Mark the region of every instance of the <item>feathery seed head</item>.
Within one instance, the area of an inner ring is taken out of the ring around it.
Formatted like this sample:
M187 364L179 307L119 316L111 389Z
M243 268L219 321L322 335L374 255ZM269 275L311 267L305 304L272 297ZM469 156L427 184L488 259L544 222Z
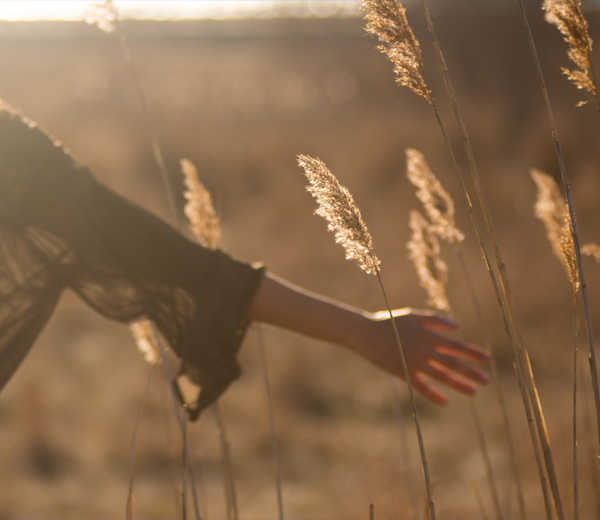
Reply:
M453 199L443 187L427 163L423 154L416 149L407 149L406 153L407 159L407 177L417 189L417 197L422 203L431 223L429 230L450 243L461 243L464 239L464 233L457 228L455 221L455 208Z
M155 341L155 337L151 322L146 319L140 319L130 324L130 328L138 348L144 357L145 361L152 365L156 365L160 360L159 348Z
M88 10L84 20L87 24L96 25L101 30L108 33L111 33L115 31L118 20L118 11L112 0L105 0L102 2L96 2L91 5Z
M350 193L337 179L320 159L305 155L298 155L297 160L299 165L304 171L309 184L306 189L310 192L317 202L318 207L315 213L325 219L328 223L328 230L334 233L336 243L344 247L346 254L346 259L357 261L361 269L368 274L377 275L380 269L381 263L375 254L372 238L363 220L359 209Z
M574 291L577 292L580 286L570 218L567 204L558 186L552 177L547 174L533 168L530 173L538 189L537 199L535 205L535 214L544 223L548 239L555 255L562 263Z
M596 243L589 243L585 245L584 245L581 250L582 254L593 257L595 261L600 263L600 246Z
M196 239L204 246L213 249L217 247L221 237L220 223L215 211L209 191L205 187L199 179L196 167L189 159L182 159L180 162L181 168L184 175L184 181L186 188L184 195L186 201L184 212L190 224L191 229Z
M578 89L583 90L593 97L597 94L597 88L592 77L592 53L593 41L589 34L588 25L582 11L581 0L544 0L543 7L546 13L546 21L556 26L569 48L567 53L571 62L575 65L574 69L561 68L563 73ZM580 101L577 106L583 106L588 101Z
M409 226L412 232L411 238L407 245L410 259L414 263L421 286L426 290L429 298L428 303L439 310L450 312L450 307L446 292L448 269L447 264L441 259L439 241L437 235L432 229L426 218L417 211L411 211L410 215Z
M406 87L432 104L432 94L424 78L424 67L420 45L408 23L405 8L399 0L363 0L362 5L364 12L364 16L367 22L365 30L377 37L380 43L378 50L385 55L392 62L396 77L395 81L400 85Z

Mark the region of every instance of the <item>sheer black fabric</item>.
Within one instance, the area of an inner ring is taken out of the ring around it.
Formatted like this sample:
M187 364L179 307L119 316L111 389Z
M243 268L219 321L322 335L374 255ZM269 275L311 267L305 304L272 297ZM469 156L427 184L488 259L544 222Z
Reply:
M0 389L4 386L26 354L52 313L62 291L67 288L74 290L92 307L106 317L125 322L145 317L154 321L170 346L183 361L183 370L202 387L200 406L204 407L217 398L240 373L236 357L248 323L249 307L262 277L263 270L234 260L221 251L209 250L188 240L155 216L132 204L96 181L89 170L76 164L64 149L31 123L8 110L0 110Z

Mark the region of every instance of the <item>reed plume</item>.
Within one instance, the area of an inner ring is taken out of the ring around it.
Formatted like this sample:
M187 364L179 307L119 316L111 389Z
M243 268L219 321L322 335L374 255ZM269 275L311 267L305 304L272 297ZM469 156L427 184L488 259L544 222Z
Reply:
M593 257L595 261L600 263L600 245L599 245L595 243L588 243L582 247L582 254Z
M567 204L557 184L551 176L533 168L530 173L538 189L537 199L535 205L535 214L544 224L548 238L555 256L559 259L565 270L574 292L579 291L579 280L575 252L572 235L571 224Z
M184 211L195 238L203 245L208 248L215 249L220 241L221 237L220 223L213 205L210 193L199 179L197 170L194 164L190 160L183 158L180 162L181 169L183 173L185 187L184 196L186 203L184 207Z
M439 241L429 222L419 211L410 211L409 226L412 232L411 238L407 245L409 252L409 257L415 266L421 286L425 289L429 297L428 304L439 310L450 312L450 307L446 293L446 287L448 276L448 268L446 262L441 258Z
M315 213L328 221L328 230L334 233L336 242L346 249L346 259L356 260L363 271L376 276L386 307L401 361L403 375L408 387L410 404L416 431L426 490L428 519L435 520L436 518L429 470L420 423L417 412L415 396L405 353L381 275L381 263L374 251L372 238L361 216L360 211L349 191L339 183L337 179L320 159L304 155L297 155L298 164L304 171L309 183L307 189L317 201L318 207Z
M582 10L581 0L544 0L543 8L546 13L545 19L549 23L555 25L562 35L565 42L568 46L567 55L574 66L573 70L562 66L561 71L577 88L586 92L592 97L596 97L598 93L593 73L592 58L593 41L589 34L588 25ZM587 101L582 99L577 106L585 105Z
M311 157L307 155L298 155L297 160L299 165L304 171L309 184L306 188L317 201L318 207L315 213L325 219L328 223L328 230L334 234L336 243L344 247L346 254L346 259L357 261L361 269L368 274L375 275L380 271L381 263L374 251L373 241L366 225L363 220L359 209L350 193L337 179L320 159Z
M455 207L453 199L443 187L438 179L431 170L423 154L415 149L408 149L406 153L407 159L407 177L417 189L417 197L422 203L431 223L428 230L451 243L461 243L464 239L464 233L457 228L455 221Z
M151 320L145 319L140 319L130 324L130 329L134 337L137 347L142 354L145 361L151 365L155 365L160 362L160 358L159 347L156 343Z
M367 23L364 29L369 33L375 35L380 43L377 50L386 55L393 65L396 83L409 89L427 101L427 103L432 104L432 93L427 84L424 77L424 67L420 45L413 32L408 22L406 10L401 2L396 0L363 0L362 6L364 11L364 16Z
M102 2L94 2L88 9L85 16L84 21L90 25L94 25L104 32L111 33L116 30L118 21L118 10L111 0L105 0Z

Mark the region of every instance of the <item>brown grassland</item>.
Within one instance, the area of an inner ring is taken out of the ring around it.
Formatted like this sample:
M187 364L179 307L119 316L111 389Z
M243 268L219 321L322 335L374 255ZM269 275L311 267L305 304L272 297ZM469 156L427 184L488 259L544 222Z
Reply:
M409 211L420 207L405 171L405 148L419 148L457 203L457 221L466 232L467 261L481 299L484 324L473 315L457 264L449 253L449 291L462 336L478 342L484 332L495 346L517 444L530 518L542 518L544 509L522 406L512 370L512 355L488 277L466 219L462 197L438 129L426 103L394 85L391 67L357 19L123 23L174 185L182 186L179 159L189 157L212 194L222 226L222 247L240 259L264 261L269 269L306 287L371 310L383 307L376 282L345 261L315 211L294 157L301 152L321 157L356 197L386 271L387 286L393 305L423 307L426 300L407 255ZM504 10L491 11L480 2L461 0L433 11L471 133L512 286L517 317L535 366L566 510L571 511L571 289L534 213L536 190L528 171L533 166L559 177L541 96L516 6L509 2ZM127 327L101 319L70 294L65 294L53 320L0 398L0 518L118 518L123 514L130 469L130 436L145 393L148 368L137 351ZM282 466L286 517L301 519L366 519L372 502L378 519L423 517L425 498L406 390L398 397L395 385L379 371L337 348L275 329L264 328ZM143 126L136 94L114 38L82 23L0 24L0 95L58 138L107 185L174 223ZM276 518L268 416L255 329L251 330L240 353L244 372L221 401L229 431L241 518ZM570 172L582 242L600 241L598 156L600 116L592 106L574 108L580 95L559 73L567 61L564 43L536 7L531 14ZM468 399L455 394L445 409L418 400L439 518L482 518L473 490L475 484L490 515L492 510ZM165 384L157 372L152 377L135 447L135 518L176 517L180 443ZM188 435L205 518L225 518L218 436L212 414L190 426ZM498 405L491 386L477 396L506 518L517 515ZM581 354L581 518L596 518L589 443L595 439L587 363ZM419 8L407 13L423 48L430 87L440 90L441 81ZM596 328L600 330L600 264L584 259ZM600 40L600 15L588 15L591 35ZM441 114L450 122L450 108L442 101ZM451 140L459 141L459 133L451 126Z

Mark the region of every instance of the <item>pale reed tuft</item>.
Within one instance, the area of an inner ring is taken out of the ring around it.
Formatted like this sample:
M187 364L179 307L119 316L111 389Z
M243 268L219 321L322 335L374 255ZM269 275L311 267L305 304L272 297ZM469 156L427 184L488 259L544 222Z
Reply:
M533 168L530 173L538 189L538 193L535 208L536 215L543 223L555 256L561 261L574 291L577 292L579 288L579 279L569 214L567 204L558 186L552 177L547 174Z
M207 189L199 179L196 167L189 159L182 159L180 162L181 168L184 175L184 181L186 188L184 195L186 201L184 212L190 224L190 227L196 239L203 245L208 248L215 249L220 241L221 237L220 223L213 205L211 196Z
M431 222L430 230L438 235L443 239L451 243L461 243L464 239L464 233L457 228L455 221L455 207L453 199L443 187L427 163L423 154L415 149L407 149L406 153L407 159L407 177L417 189L417 197L422 203Z
M367 22L365 30L376 36L380 43L378 50L389 58L393 65L397 83L402 86L407 87L416 94L424 98L428 103L432 104L432 93L424 78L424 67L420 45L408 23L406 10L400 1L392 0L363 0L364 15Z
M156 365L160 360L160 353L159 348L155 341L155 336L152 324L148 319L141 319L130 324L130 328L139 351L143 354L145 361L152 365Z
M87 11L84 21L89 24L97 26L100 30L109 33L115 32L118 19L118 11L112 0L105 0L102 2L97 2L91 5Z
M595 243L589 243L585 245L584 245L581 250L582 254L593 257L595 261L600 263L600 245L599 245Z
M310 192L317 202L319 208L314 212L328 221L328 230L334 233L336 243L344 247L346 254L346 259L357 261L361 269L368 274L377 275L380 269L381 263L374 251L372 238L363 220L359 209L350 193L337 179L320 159L304 155L298 155L297 160L299 165L304 171L309 183L306 189Z
M417 211L411 211L410 215L409 226L412 232L411 238L407 245L409 252L409 257L415 266L421 286L426 290L429 298L428 303L439 310L450 312L450 307L446 292L446 287L448 275L448 269L447 265L440 256L440 245L437 235L432 231L429 223L425 217Z
M546 21L556 26L562 35L569 48L568 57L575 66L575 69L562 68L563 73L577 88L585 91L592 96L597 96L597 88L592 78L592 53L593 41L589 34L588 25L582 11L581 0L544 0L543 8L546 12ZM588 101L580 101L577 106L583 106Z

